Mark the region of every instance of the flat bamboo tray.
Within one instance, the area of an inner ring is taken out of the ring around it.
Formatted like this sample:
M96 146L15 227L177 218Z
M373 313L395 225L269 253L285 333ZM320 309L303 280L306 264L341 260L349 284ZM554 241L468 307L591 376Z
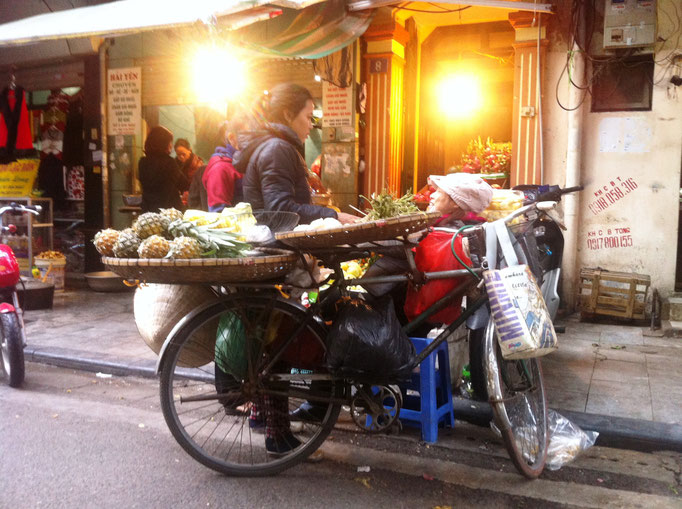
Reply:
M322 248L340 245L355 244L392 239L425 229L439 218L440 214L436 212L420 212L411 214L361 223L350 224L330 229L292 232L280 232L275 235L276 239L290 246L300 249Z
M287 274L294 266L298 258L296 254L287 250L267 248L259 248L254 250L261 252L263 256L252 256L237 258L166 259L117 258L103 257L102 261L109 269L125 279L133 279L149 283L172 284L215 283L232 283L272 279Z

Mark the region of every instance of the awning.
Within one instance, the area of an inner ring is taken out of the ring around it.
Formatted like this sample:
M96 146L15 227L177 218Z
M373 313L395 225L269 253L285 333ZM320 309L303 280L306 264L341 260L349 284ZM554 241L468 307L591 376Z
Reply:
M322 3L310 6L300 11L287 11L279 17L248 27L240 32L241 43L248 48L282 57L298 57L312 59L322 58L349 45L365 32L371 22L374 11L366 11L351 13L347 12L345 0L328 0Z
M435 3L452 4L460 6L468 6L493 7L514 10L551 13L553 10L551 3L539 3L535 1L505 0L439 0ZM367 9L373 9L384 6L388 6L400 4L400 0L354 0L349 2L348 7L349 11L359 11Z
M53 12L30 17L0 25L0 46L14 46L50 40L99 36L110 37L150 30L187 26L198 22L207 23L219 22L221 26L235 29L280 13L279 7L298 9L317 3L322 0L169 0L121 0L109 3Z

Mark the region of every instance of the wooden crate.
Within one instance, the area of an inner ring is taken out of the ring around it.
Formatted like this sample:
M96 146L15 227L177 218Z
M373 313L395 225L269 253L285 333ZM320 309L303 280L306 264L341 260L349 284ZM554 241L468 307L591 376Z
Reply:
M579 307L582 315L596 314L628 319L645 319L645 314L647 293L651 282L650 276L633 273L616 272L601 269L583 268L580 272Z

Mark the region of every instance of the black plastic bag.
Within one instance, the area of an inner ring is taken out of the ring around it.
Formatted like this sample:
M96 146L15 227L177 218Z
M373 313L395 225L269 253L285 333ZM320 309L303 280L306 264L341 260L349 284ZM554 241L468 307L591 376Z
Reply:
M328 335L329 347L327 354L327 364L330 369L345 374L361 374L376 378L402 378L410 375L415 354L414 346L402 329L396 314L391 298L385 298L372 307L362 301L354 300L342 304Z

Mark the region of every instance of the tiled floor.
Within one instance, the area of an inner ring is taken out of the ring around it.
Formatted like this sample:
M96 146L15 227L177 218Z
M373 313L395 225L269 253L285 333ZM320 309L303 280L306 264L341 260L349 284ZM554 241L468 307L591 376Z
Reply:
M576 314L563 321L567 332L559 335L560 349L543 361L549 403L552 407L598 414L651 420L670 423L682 422L682 364L682 340L674 337L649 337L646 328L634 326L580 322Z

